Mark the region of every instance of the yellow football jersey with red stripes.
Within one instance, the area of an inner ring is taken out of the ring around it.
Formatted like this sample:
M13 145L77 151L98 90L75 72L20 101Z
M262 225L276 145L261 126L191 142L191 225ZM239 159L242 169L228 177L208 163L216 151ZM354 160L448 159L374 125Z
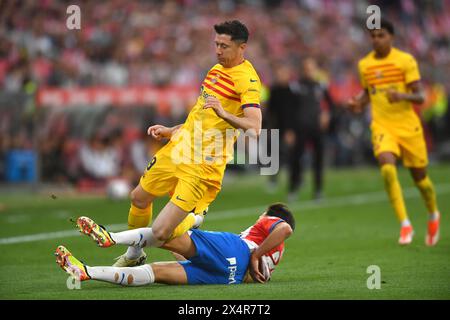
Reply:
M250 107L260 108L261 81L253 66L247 59L244 62L231 68L224 68L221 64L217 64L210 69L201 85L200 94L186 121L171 141L177 144L177 151L183 150L183 161L194 161L194 165L199 165L203 169L196 173L203 178L216 179L221 179L227 162L233 158L233 145L238 135L237 130L222 118L218 117L214 110L210 108L206 109L203 108L208 97L213 96L219 99L224 110L241 118L244 114L244 109Z
M402 136L418 133L410 128L420 128L420 121L417 115L414 111L411 102L406 101L402 101L394 103L389 103L386 92L390 89L403 93L407 92L407 84L420 80L420 75L417 63L413 56L396 48L392 48L388 56L382 59L376 59L374 50L358 62L358 67L362 86L367 90L370 96L372 111L372 124L377 124L387 128L395 134Z

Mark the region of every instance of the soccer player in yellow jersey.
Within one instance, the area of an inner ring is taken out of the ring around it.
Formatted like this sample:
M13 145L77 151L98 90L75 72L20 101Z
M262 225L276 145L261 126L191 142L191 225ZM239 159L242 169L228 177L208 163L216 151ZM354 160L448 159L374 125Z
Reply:
M401 226L399 244L404 245L411 243L414 232L405 207L402 191L397 175L396 164L396 159L401 158L404 166L410 170L413 180L421 193L429 214L428 229L425 241L427 245L432 246L437 243L439 236L439 228L440 214L437 206L435 189L427 174L426 168L428 163L426 146L420 121L413 109L412 103L422 104L425 98L420 82L420 75L417 63L413 56L392 46L394 35L394 26L389 22L382 19L380 29L370 30L373 49L369 54L359 61L359 71L361 83L364 90L358 95L349 100L349 107L356 112L360 112L365 105L370 102L372 119L371 126L373 150L380 166L387 193Z
M153 125L148 128L148 134L156 139L169 138L169 142L158 151L146 169L138 185L131 193L131 206L128 218L129 229L147 227L152 218L152 203L155 198L168 194L172 197L154 221L152 227L152 236L146 246L159 247L169 240L182 234L202 221L202 214L216 197L221 188L221 184L227 162L232 156L234 142L236 138L237 129L241 129L257 137L260 133L262 117L260 107L261 82L251 63L243 57L249 34L245 25L234 19L215 26L215 49L218 63L209 70L201 86L200 94L185 123L171 128L160 125ZM115 266L133 266L143 264L146 258L145 252L131 245L125 254L120 256Z

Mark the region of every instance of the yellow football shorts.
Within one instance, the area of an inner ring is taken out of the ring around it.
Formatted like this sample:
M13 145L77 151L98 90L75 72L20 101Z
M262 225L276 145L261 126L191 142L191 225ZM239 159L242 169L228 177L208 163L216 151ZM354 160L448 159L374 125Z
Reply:
M171 197L170 201L185 211L188 212L202 213L215 199L220 190L221 180L208 180L200 178L198 172L200 165L176 164L172 161L171 154L172 149L170 143L158 151L145 170L140 180L141 187L147 192L157 197L166 195L167 193Z
M390 152L394 154L399 158L402 158L403 165L408 168L419 168L426 167L428 163L427 149L421 128L409 136L405 137L401 137L394 134L390 131L377 124L371 124L373 150L375 157L384 152Z

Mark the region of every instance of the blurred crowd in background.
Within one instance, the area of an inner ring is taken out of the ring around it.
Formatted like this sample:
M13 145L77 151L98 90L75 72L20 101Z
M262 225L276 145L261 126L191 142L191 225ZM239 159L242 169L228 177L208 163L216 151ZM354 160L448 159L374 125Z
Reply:
M236 0L212 1L190 0L168 1L72 1L25 0L21 1L1 1L0 9L0 180L14 181L8 174L8 166L18 162L13 151L21 150L38 151L40 162L40 178L44 181L69 181L80 186L119 176L126 176L134 183L159 145L146 136L146 127L153 123L172 125L182 122L193 102L187 100L184 106L173 106L174 112L158 114L158 106L131 106L125 109L111 105L92 108L85 106L55 109L37 105L35 95L41 89L47 87L68 88L102 86L116 87L139 86L164 87L178 85L199 85L209 68L216 63L213 40L214 34L213 25L224 20L237 19L245 23L251 32L246 56L256 68L266 89L262 99L267 102L272 89L280 80L276 73L279 68L288 66L290 81L301 77L301 63L306 57L314 58L318 65L317 78L326 86L334 102L327 140L327 164L337 166L373 162L368 129L369 113L358 116L348 114L342 107L346 100L360 89L357 72L357 61L371 50L369 37L365 28L367 16L366 9L369 4L379 4L383 16L393 21L396 31L395 45L413 54L418 61L428 96L427 102L417 111L423 115L431 155L439 154L439 148L449 147L450 131L448 105L450 87L450 1L409 0L387 1L327 0L280 1ZM67 6L77 3L81 10L81 30L67 30Z

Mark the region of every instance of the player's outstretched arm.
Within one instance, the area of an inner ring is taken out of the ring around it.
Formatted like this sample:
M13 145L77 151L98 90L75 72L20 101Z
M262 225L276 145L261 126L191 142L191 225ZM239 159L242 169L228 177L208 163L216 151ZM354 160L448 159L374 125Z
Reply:
M285 222L282 222L275 226L275 227L266 239L262 243L252 254L250 258L249 269L250 274L254 281L257 282L264 283L266 279L264 277L259 270L259 262L261 257L271 250L279 245L287 239L293 232L293 231L289 224Z

